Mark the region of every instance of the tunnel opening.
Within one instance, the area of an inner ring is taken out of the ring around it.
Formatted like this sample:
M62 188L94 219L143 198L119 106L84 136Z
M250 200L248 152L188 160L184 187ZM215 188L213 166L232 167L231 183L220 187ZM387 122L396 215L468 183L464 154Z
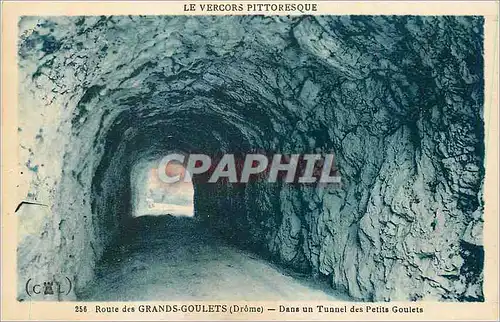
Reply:
M164 168L160 167L160 160L149 161L146 166L141 163L135 165L132 170L131 174L132 186L132 217L137 217L147 215L166 215L186 217L194 217L194 189L191 180L183 180L186 175L186 170L183 164L178 162L171 162ZM160 171L164 171L170 176L179 176L181 180L174 182L165 182L161 180Z

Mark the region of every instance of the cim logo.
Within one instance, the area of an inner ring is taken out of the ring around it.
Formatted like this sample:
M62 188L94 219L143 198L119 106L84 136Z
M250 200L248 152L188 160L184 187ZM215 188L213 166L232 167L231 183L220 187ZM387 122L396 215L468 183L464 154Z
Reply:
M49 280L41 282L36 282L31 278L26 282L25 286L25 290L28 296L31 297L41 296L44 297L57 296L61 294L66 295L70 294L73 286L71 281L67 276L60 281L54 280Z

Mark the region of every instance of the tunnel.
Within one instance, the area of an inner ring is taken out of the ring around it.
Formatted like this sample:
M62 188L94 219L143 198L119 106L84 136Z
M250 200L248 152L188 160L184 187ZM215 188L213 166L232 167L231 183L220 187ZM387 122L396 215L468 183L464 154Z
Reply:
M365 301L483 301L483 214L484 148L483 17L471 16L344 16L85 16L23 17L18 23L19 105L18 123L19 153L17 284L19 302L31 299L24 292L26 280L71 280L72 289L49 299L54 300L121 300L206 298L237 299L339 299ZM135 216L139 201L136 188L145 184L146 172L167 154L241 155L259 153L334 154L341 180L341 185L320 185L254 180L244 184L227 182L207 183L194 174L192 181L192 216L177 217L170 213Z

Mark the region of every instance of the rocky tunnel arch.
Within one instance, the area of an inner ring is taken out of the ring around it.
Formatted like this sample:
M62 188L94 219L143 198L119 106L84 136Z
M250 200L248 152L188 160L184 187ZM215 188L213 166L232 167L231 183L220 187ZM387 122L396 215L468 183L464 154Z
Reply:
M36 243L28 237L21 239L19 261L20 276L65 274L74 278L77 289L92 279L94 266L131 214L130 170L143 157L161 156L174 148L189 153L215 154L258 150L289 153L334 153L342 176L342 189L255 182L246 186L216 185L208 187L195 184L195 209L202 209L226 231L228 238L265 252L277 262L311 274L327 276L330 284L355 298L367 300L482 298L480 272L471 272L462 245L481 251L483 157L484 153L482 114L482 19L474 17L164 17L101 17L26 17L20 21L20 114L28 116L20 120L20 171L24 170L21 194L50 204L50 215L43 217L38 228L51 237ZM442 43L429 43L437 37L444 39ZM36 118L39 124L25 123ZM408 55L396 54L404 49ZM36 257L37 269L31 264Z

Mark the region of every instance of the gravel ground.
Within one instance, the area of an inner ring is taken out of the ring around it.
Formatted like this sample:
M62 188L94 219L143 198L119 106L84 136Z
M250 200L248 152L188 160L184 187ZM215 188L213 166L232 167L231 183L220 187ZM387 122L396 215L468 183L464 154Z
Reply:
M137 218L124 243L118 244L109 251L98 266L95 280L84 290L78 294L79 300L100 301L182 300L346 300L332 293L326 285L321 285L310 279L299 278L288 275L274 265L247 251L243 251L225 243L201 228L194 219L180 218L144 216Z

